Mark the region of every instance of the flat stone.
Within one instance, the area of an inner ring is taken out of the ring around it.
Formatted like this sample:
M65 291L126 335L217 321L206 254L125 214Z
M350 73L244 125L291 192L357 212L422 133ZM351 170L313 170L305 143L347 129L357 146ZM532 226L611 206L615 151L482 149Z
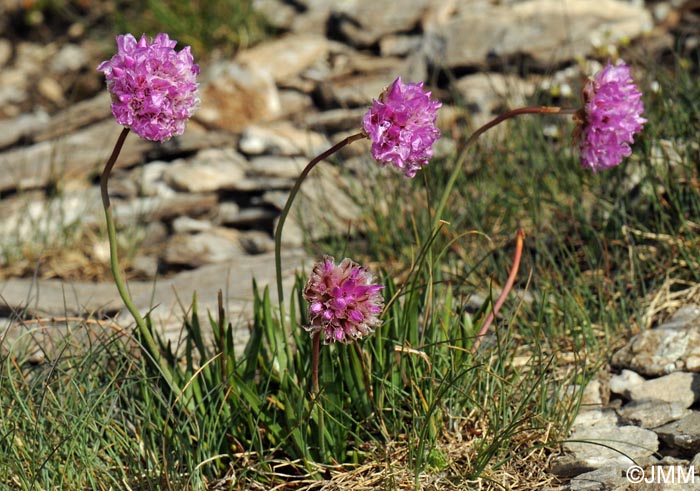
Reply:
M237 133L253 122L273 119L281 113L280 98L272 75L266 71L243 66L232 62L218 62L211 66L203 75L200 90L201 106L192 118L197 121L201 121L204 125Z
M333 14L337 20L337 29L352 45L360 47L367 47L372 45L388 34L407 32L418 26L425 11L432 2L428 0L406 0L399 2L380 2L372 0L359 0L351 2L336 2L333 8Z
M617 410L618 415L626 422L649 429L658 427L665 424L682 418L692 413L683 402L650 400L642 400L629 402Z
M196 294L200 313L206 315L207 311L216 312L218 291L222 290L228 318L234 323L237 352L241 352L249 332L243 327L252 317L252 281L254 277L260 289L275 284L274 257L270 252L253 256L248 255L237 257L225 262L179 273L170 278L161 278L154 280L127 282L135 306L143 313L149 312L156 328L166 339L175 343L180 339L184 316L182 308L187 308ZM0 281L0 312L23 312L26 316L60 318L67 316L88 315L93 318L121 312L117 321L124 329L134 324L126 310L113 283L69 282L53 279L49 280L12 278ZM282 251L283 284L288 300L294 281L294 271L310 261L303 251L286 249ZM4 338L3 347L11 346L22 336L26 337L27 327L14 324L8 326L4 324L0 326L0 338ZM276 288L272 287L270 293L272 301L276 302ZM44 332L61 334L50 329Z
M310 34L288 34L243 51L238 54L235 60L243 66L269 73L278 84L283 84L287 80L297 76L306 68L319 59L326 57L329 51L329 42L325 36Z
M192 159L178 161L170 165L165 172L164 179L175 190L193 193L200 193L211 192L229 188L245 177L246 160L232 148L212 149L201 151Z
M305 159L290 157L285 157L270 155L255 157L250 160L250 172L255 175L265 177L280 177L294 179L298 177L305 166L309 162Z
M640 384L631 386L623 395L634 401L641 402L639 401L652 400L662 402L677 403L682 405L687 408L700 399L700 374L685 372L675 372L664 376L646 381Z
M625 476L625 469L621 467L615 467L607 466L581 474L571 479L568 490L571 491L626 491L629 485L629 481Z
M646 379L637 373L631 370L623 369L620 374L612 375L609 381L610 392L621 395L628 393L632 387L640 385L646 381Z
M33 188L44 187L58 174L64 179L78 178L84 179L101 171L110 154L122 128L113 121L108 120L90 126L57 140L45 141L32 145L9 150L0 154L0 192ZM147 150L154 147L156 144L133 136L126 139L115 168L121 168L130 166L140 161Z
M177 234L170 238L163 254L163 260L168 264L196 268L208 264L221 263L245 255L245 250L241 243L238 232L234 230L220 227L216 227L194 234Z
M49 115L44 111L40 110L35 112L21 115L10 119L0 120L0 148L8 147L17 143L23 139L30 139L41 129L47 125L50 120Z
M642 462L647 458L651 457L658 450L659 444L656 433L636 426L594 426L588 427L578 426L563 445L564 449L572 454L581 468L596 469L607 466L627 466Z
M682 451L696 453L700 452L700 412L694 411L693 413L683 418L660 427L656 428L655 431L658 435L666 444Z
M565 5L558 1L546 0L526 0L521 2L487 5L481 4L481 8L475 8L471 2L455 3L456 13L447 17L433 16L423 25L427 35L435 39L427 47L431 59L436 63L451 68L486 64L488 57L507 57L525 54L536 62L546 66L584 57L604 42L615 43L623 39L632 39L650 30L653 24L650 12L641 5L615 0L568 0Z
M666 322L654 328L642 332L635 336L622 348L615 353L612 358L612 364L617 367L628 368L645 375L656 376L672 372L685 370L700 371L700 318L695 311L696 306L689 306L680 310Z
M303 156L312 157L325 150L330 146L327 139L322 135L313 131L300 129L288 121L263 126L259 125L249 125L243 132L239 141L239 150L248 155L255 155L268 154L283 156Z

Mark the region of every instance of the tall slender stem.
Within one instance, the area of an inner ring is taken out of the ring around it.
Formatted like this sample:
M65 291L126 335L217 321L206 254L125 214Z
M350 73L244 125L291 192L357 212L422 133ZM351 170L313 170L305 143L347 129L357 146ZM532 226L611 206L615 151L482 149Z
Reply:
M304 180L311 170L321 161L327 158L335 153L345 146L355 141L366 137L365 133L357 133L346 138L331 147L311 160L302 171L291 190L285 206L280 215L275 233L275 262L278 300L281 309L283 305L283 293L282 276L281 253L282 232L284 224L291 208L293 202Z
M315 332L312 337L312 392L314 397L318 396L319 390L319 369L320 347L320 342L321 332Z
M110 252L110 265L114 280L123 302L135 321L142 339L150 355L157 365L170 388L179 395L180 391L175 382L167 362L161 354L160 350L145 321L133 303L120 271L119 264L116 229L109 196L108 185L109 178L129 132L129 128L124 128L118 138L112 153L107 162L101 176L100 182L101 196L105 214Z
M575 114L577 110L571 109L563 109L558 107L544 106L535 106L513 109L503 113L479 128L472 134L466 142L443 192L435 214L435 226L441 218L448 198L466 159L469 147L484 133L495 126L508 119L525 114Z
M500 294L487 318L482 325L472 348L472 353L476 352L495 317L499 311L512 288L519 269L519 266L521 261L524 237L524 233L523 229L519 229L516 238L516 245L512 267L507 280Z

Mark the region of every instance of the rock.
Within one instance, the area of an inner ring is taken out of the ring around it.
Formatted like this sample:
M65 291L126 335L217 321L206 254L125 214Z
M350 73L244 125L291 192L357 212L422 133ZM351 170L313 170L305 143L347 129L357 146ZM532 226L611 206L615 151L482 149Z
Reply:
M643 400L639 401L633 401L624 405L624 406L617 410L618 415L626 422L632 424L640 426L643 428L651 429L682 418L688 415L692 412L684 403L674 401Z
M302 185L284 227L283 242L291 246L297 246L303 243L303 236L316 240L333 234L346 232L351 223L358 227L359 215L359 207L346 193L347 185L337 169L326 163L320 163L311 171ZM283 209L290 193L283 191L266 191L263 196L263 202L279 209Z
M254 7L255 11L262 15L271 26L281 31L289 31L295 18L298 13L296 9L291 5L283 1L277 0L254 0Z
M67 43L61 47L55 55L51 59L49 66L50 69L53 74L65 74L71 72L76 72L89 64L89 60L84 48L80 45L71 43Z
M192 160L181 160L170 165L166 170L164 176L165 181L175 190L193 193L202 193L216 191L230 188L245 177L245 159L232 148L212 149L200 151Z
M269 124L264 126L256 125L249 125L243 132L239 141L239 150L248 155L255 155L268 154L286 156L303 156L312 157L325 150L330 146L326 138L322 135L313 131L300 129L288 122Z
M693 413L679 420L667 424L655 429L655 431L664 443L674 448L693 455L700 452L700 412L694 411Z
M610 392L621 395L628 393L631 388L639 385L647 381L642 376L631 370L623 369L620 374L613 375L610 379L609 384Z
M495 113L500 113L506 109L524 106L528 97L534 93L535 83L530 80L526 81L518 77L494 73L478 73L460 78L454 83L462 99L462 103L469 109L469 115L475 127L481 126L490 120Z
M380 2L373 0L359 0L352 2L336 2L332 10L335 25L339 33L353 45L359 47L367 47L376 43L383 37L389 34L409 32L415 29L419 25L422 15L431 3L436 3L429 0L407 0L400 2Z
M585 56L604 41L614 43L622 39L632 39L650 30L652 25L651 15L643 6L616 0L600 0L596 2L585 0L568 0L566 5L554 0L526 0L518 3L489 5L476 8L470 3L456 3L454 15L447 17L429 17L423 27L427 34L435 39L425 47L430 57L436 64L451 68L483 65L490 57L505 58L525 54L540 65L549 66Z
M6 66L9 62L12 56L12 43L8 40L0 37L0 67Z
M386 36L383 36L379 42L380 52L381 56L406 56L421 49L423 41L423 37L418 35L390 35Z
M326 107L339 107L350 108L360 106L366 111L374 99L379 97L386 87L390 85L396 77L396 71L388 71L384 73L365 75L365 74L328 80L321 83L319 93ZM361 128L359 121L357 129ZM411 80L403 80L408 83Z
M274 251L274 240L268 233L257 230L249 230L241 233L240 240L241 243L248 254L259 254Z
M634 426L577 426L563 446L566 451L570 452L579 468L591 470L609 466L628 466L641 463L651 458L658 449L659 445L657 436L654 432Z
M211 66L201 78L200 96L202 105L192 119L202 122L205 126L218 128L234 133L239 132L251 123L259 121L267 121L275 118L281 113L280 98L272 75L265 71L242 66L232 62L218 62Z
M622 348L615 353L612 358L612 364L617 367L628 368L645 375L654 376L681 370L700 371L700 318L694 313L697 307L681 310L667 322L655 328L642 332L635 336Z
M245 250L241 244L238 232L227 228L216 227L194 234L176 234L169 241L165 248L163 259L167 264L195 268L210 264L223 262L245 254Z
M333 109L321 112L304 115L303 122L305 126L313 129L322 130L327 133L335 133L343 131L350 131L359 132L362 128L362 120L369 107L364 107L354 108L356 109Z
M179 216L186 215L194 217L205 214L216 206L218 199L215 193L200 194L177 193L167 196L151 196L120 202L113 199L114 213L118 226L131 223L148 222L156 220L169 221Z
M627 490L630 483L625 476L625 469L621 467L616 467L606 466L592 471L581 474L571 479L568 490L573 491L623 491Z
M108 92L104 90L94 97L74 104L52 116L51 120L39 131L36 132L35 141L42 141L56 138L73 132L77 129L104 119L111 117L111 97Z
M251 315L249 308L253 293L251 287L253 276L261 290L275 282L274 258L271 252L254 256L237 256L229 261L179 273L170 278L144 281L130 281L128 286L135 305L142 313L148 312L156 327L167 339L176 343L181 333L183 318L182 304L188 307L196 292L200 313L206 314L207 310L215 311L218 291L223 290L227 314L230 319L237 319L236 325L244 325ZM53 317L58 316L89 315L93 318L116 313L125 310L113 283L65 282L60 280L24 279L13 278L0 281L0 311L22 312L29 316ZM286 249L282 251L283 285L288 299L294 280L294 272L302 264L310 261L302 251ZM0 337L3 347L12 345L27 331L23 326L14 324L10 326L0 325ZM235 336L237 353L241 353L249 333L244 329L235 329ZM131 324L129 314L124 312L119 318L120 327L125 328ZM271 299L276 302L276 288L271 288Z
M326 57L329 51L329 42L325 36L310 34L289 34L261 44L239 53L235 60L243 66L258 71L268 72L278 84L283 85L288 80L297 76L305 69L318 60Z
M23 114L12 119L0 120L0 149L6 147L13 145L24 139L30 139L34 134L47 125L50 120L49 116L43 109L32 113Z
M257 157L250 160L250 171L253 175L265 177L280 177L294 179L298 177L305 166L308 162L305 159L273 156L267 155L265 156Z
M0 192L7 191L44 187L58 175L63 179L87 179L101 170L110 154L122 128L112 121L105 121L78 131L62 139L41 142L27 147L21 147L4 152L0 156ZM127 138L116 166L118 168L127 167L141 160L143 153L155 144L139 138Z
M206 231L212 228L213 226L211 222L207 220L196 219L186 216L179 216L173 220L172 225L173 232L176 234L186 234Z
M646 381L640 384L631 386L623 395L634 401L638 402L649 400L672 403L673 402L680 404L687 408L700 399L700 374L684 372L675 372L668 375Z
M225 214L220 210L217 216L217 222L229 226L250 226L257 225L259 226L272 223L278 214L276 211L261 207L248 207L233 214L231 213Z

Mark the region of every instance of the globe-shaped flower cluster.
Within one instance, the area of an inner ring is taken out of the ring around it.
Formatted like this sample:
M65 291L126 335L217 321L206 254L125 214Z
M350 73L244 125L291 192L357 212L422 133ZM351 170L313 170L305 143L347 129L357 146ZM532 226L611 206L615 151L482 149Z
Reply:
M105 74L107 87L112 96L112 112L118 123L131 129L146 140L163 141L184 132L186 122L193 114L199 104L197 76L200 68L193 61L189 45L178 52L174 49L177 43L166 34L160 33L150 42L144 34L138 42L131 34L117 36L118 53L109 60L103 62L96 68Z
M371 152L374 158L382 164L389 163L402 170L407 177L414 177L421 168L426 165L433 154L432 149L433 144L441 135L436 126L437 110L443 104L430 98L431 92L423 90L423 83L402 83L400 76L392 84L373 104L363 119L363 129L372 141Z
M325 256L322 261L316 264L304 289L303 295L309 306L307 315L309 324L306 328L312 335L320 332L325 345L336 342L350 343L371 333L381 322L378 316L382 310L384 301L381 292L383 285L373 284L373 275L365 268L347 258L336 264L332 257Z
M641 131L646 120L641 117L644 107L641 98L642 94L635 84L631 76L629 67L624 64L614 66L608 62L606 67L592 78L588 80L583 89L584 107L573 117L578 124L574 137L580 153L580 161L583 167L596 171L603 170L618 165L623 159L631 154L630 144L634 143L634 135Z

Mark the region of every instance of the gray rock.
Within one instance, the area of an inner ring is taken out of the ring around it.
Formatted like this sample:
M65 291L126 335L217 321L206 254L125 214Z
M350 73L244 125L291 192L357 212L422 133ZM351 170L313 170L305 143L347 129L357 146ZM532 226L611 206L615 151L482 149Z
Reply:
M654 376L681 370L700 371L700 320L695 313L696 306L689 309L681 310L667 322L653 329L644 331L635 336L622 348L615 353L612 358L612 364L619 367L628 368L645 375Z
M168 264L196 268L207 264L220 263L245 255L245 250L240 241L239 233L231 229L216 227L194 234L176 234L168 241L162 259Z
M291 123L285 122L262 126L258 125L249 125L243 132L239 141L239 150L248 155L255 155L268 154L284 156L304 156L311 157L325 150L330 146L326 138L322 135L313 131L300 129Z
M509 5L492 5L476 8L470 3L456 3L457 12L450 17L439 16L429 17L424 27L425 31L436 39L428 48L431 60L448 67L483 65L489 57L508 57L524 53L542 65L556 64L579 57L584 57L596 47L605 42L614 43L622 39L632 39L651 29L652 21L650 13L641 6L617 0L600 0L594 3L587 0L570 0L564 5L560 2L549 0L527 0Z
M639 402L647 400L652 400L662 402L677 403L682 405L687 408L700 399L700 374L684 372L675 372L668 375L646 381L640 384L632 386L623 394L631 400Z
M272 254L267 253L254 256L239 256L229 261L179 273L172 277L153 280L128 282L129 290L136 306L142 313L149 312L156 328L169 340L177 343L182 328L183 314L182 306L188 307L196 292L200 313L215 312L218 291L222 289L228 317L234 322L234 326L244 326L251 317L250 307L253 293L251 287L253 276L261 289L275 282L274 258ZM93 317L122 311L124 307L113 283L72 282L12 278L0 281L0 305L3 311L24 312L30 316L55 317L79 315L89 315ZM309 260L301 250L284 249L283 254L283 284L288 299L294 280L294 271ZM3 341L3 347L11 345L26 332L26 328L15 324L6 327L3 323L0 327L0 337ZM247 329L235 329L236 349L240 352L248 335ZM132 323L128 313L123 313L118 320L121 327L126 329ZM271 300L276 302L276 288L271 288Z
M292 179L296 179L300 174L303 169L308 162L306 159L290 157L285 157L270 155L255 157L250 160L250 172L254 175L264 177L280 177Z
M278 84L283 85L288 80L297 76L305 69L318 60L326 57L330 48L329 42L325 36L310 34L289 34L258 45L250 49L241 51L234 60L243 66L269 73Z
M569 486L569 491L620 491L627 490L629 485L629 481L625 476L625 469L621 467L614 467L606 466L592 471L581 474L571 479Z
M266 71L243 66L232 62L218 62L213 65L203 74L200 89L201 106L193 118L207 126L221 129L235 133L240 131L253 122L273 119L281 114L281 108L279 94L272 75Z
M8 147L17 143L22 139L31 138L37 131L46 126L50 119L47 113L42 110L31 113L23 114L12 119L0 120L0 148Z
M626 422L649 429L655 428L670 422L675 421L689 415L692 411L686 407L685 403L653 400L642 400L629 402L617 410L618 415Z
M683 451L696 453L700 452L700 412L695 411L691 414L679 420L669 423L654 430L662 441L672 447Z
M69 43L62 46L58 51L51 59L49 66L50 70L55 74L64 74L77 71L89 64L89 59L85 50L81 45Z
M211 229L213 226L211 222L207 220L196 219L186 216L179 216L173 220L172 227L175 234L184 234L202 232Z
M409 32L419 25L422 15L431 3L436 3L429 0L407 0L400 2L381 2L370 0L359 0L352 2L335 2L333 13L337 20L337 29L353 46L364 47L371 46L385 36L389 34Z
M609 388L612 393L622 395L627 394L632 387L640 385L646 381L646 379L632 370L623 369L620 374L613 375L609 381Z
M278 215L278 213L270 209L259 207L247 207L235 213L225 213L220 210L217 216L217 222L229 226L246 226L270 222Z
M581 468L596 469L607 466L628 466L635 463L639 464L649 458L658 450L659 444L656 433L634 426L599 426L578 426L563 445L564 449L573 455Z
M274 251L274 240L268 233L256 230L249 230L241 232L240 241L241 243L248 254L259 254Z
M178 161L170 165L165 172L164 179L175 190L193 193L202 193L216 191L230 188L245 177L246 160L232 148L223 149L210 149L201 151L192 159Z

